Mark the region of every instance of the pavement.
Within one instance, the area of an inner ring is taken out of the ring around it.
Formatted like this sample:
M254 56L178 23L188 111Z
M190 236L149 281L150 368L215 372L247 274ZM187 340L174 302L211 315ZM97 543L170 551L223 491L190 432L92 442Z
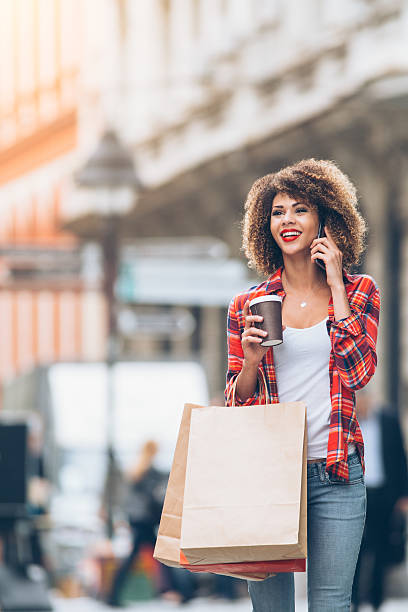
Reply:
M239 585L243 587L239 591L241 597L236 601L230 602L212 597L197 597L187 604L181 605L160 599L130 604L125 608L113 608L91 598L62 599L54 594L53 601L56 612L113 612L113 610L124 610L131 612L253 612L250 600L246 593L246 585ZM386 593L388 597L379 612L408 612L408 600L407 567L403 565L389 572L386 584ZM306 596L307 592L306 579L306 574L300 573L295 575L296 612L308 612ZM372 608L366 604L360 607L359 612L373 612Z
M182 610L185 612L251 612L251 606L249 598L242 598L235 602L227 602L210 598L197 598L187 604L182 606L160 600L136 603L120 609L132 612L178 612ZM110 607L94 600L88 598L66 599L54 598L53 602L55 606L55 612L107 612L119 609ZM381 612L407 612L408 608L408 599L402 600L389 600L385 602L381 608ZM296 612L307 612L307 604L305 599L300 599L296 601ZM369 606L362 606L359 612L371 612L372 608Z

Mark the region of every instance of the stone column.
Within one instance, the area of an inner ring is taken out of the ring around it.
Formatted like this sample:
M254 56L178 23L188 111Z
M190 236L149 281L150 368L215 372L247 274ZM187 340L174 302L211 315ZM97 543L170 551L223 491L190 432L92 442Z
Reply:
M171 341L171 356L176 357L182 359L192 359L193 355L191 344L192 335L186 334L185 336L173 338ZM179 310L178 307L173 307L172 310L175 314Z
M200 353L203 365L206 371L208 380L210 399L224 389L224 379L225 373L223 370L223 361L220 348L221 346L221 333L223 333L220 324L219 307L202 307L201 327L200 334Z
M401 188L399 206L399 216L401 227L401 257L399 275L400 273L400 335L401 343L400 352L401 364L400 373L401 377L400 384L400 415L407 415L406 421L408 421L408 159L404 156L401 169ZM408 422L407 423L407 434L408 432Z
M387 224L387 184L377 166L375 159L366 159L355 163L354 169L355 173L352 178L356 184L360 198L361 207L369 228L367 250L364 257L364 272L371 275L375 280L380 288L381 294L381 312L379 332L377 344L378 366L373 382L374 391L383 401L387 399L389 354L388 329L387 314L390 308L389 291L387 271L387 256L389 235L386 230Z
M193 3L189 0L173 0L172 9L169 17L170 25L170 35L172 50L172 62L170 71L177 83L178 80L177 86L183 88L187 83L185 81L191 74L194 69L194 52L195 48L194 33L194 24Z
M126 101L126 113L123 118L129 140L137 141L148 136L152 127L157 125L168 112L167 106L163 104L163 100L168 94L166 81L171 60L172 52L170 46L170 14L165 10L166 6L159 0L139 0L127 2L127 16L128 22L127 29L126 52L127 80L128 94Z

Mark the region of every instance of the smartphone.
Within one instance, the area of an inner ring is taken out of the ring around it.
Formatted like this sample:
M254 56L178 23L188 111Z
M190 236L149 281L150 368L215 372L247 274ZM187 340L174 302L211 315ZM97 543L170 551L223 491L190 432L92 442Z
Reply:
M320 238L325 236L324 229L324 221L322 220L320 220L318 231L317 238ZM320 259L316 259L315 262L316 264L324 270L325 270L325 265L324 261Z

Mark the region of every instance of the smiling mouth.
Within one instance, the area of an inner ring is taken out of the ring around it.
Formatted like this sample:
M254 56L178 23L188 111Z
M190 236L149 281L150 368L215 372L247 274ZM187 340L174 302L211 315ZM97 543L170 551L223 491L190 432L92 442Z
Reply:
M301 234L303 232L301 232L294 230L289 230L281 232L281 236L284 241L287 242L293 241L297 239Z

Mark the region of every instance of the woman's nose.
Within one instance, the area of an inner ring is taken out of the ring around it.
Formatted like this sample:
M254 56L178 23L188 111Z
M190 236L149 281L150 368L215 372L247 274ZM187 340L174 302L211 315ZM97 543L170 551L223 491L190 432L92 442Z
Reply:
M293 221L293 213L291 210L287 210L284 214L282 220L285 223L289 223Z

